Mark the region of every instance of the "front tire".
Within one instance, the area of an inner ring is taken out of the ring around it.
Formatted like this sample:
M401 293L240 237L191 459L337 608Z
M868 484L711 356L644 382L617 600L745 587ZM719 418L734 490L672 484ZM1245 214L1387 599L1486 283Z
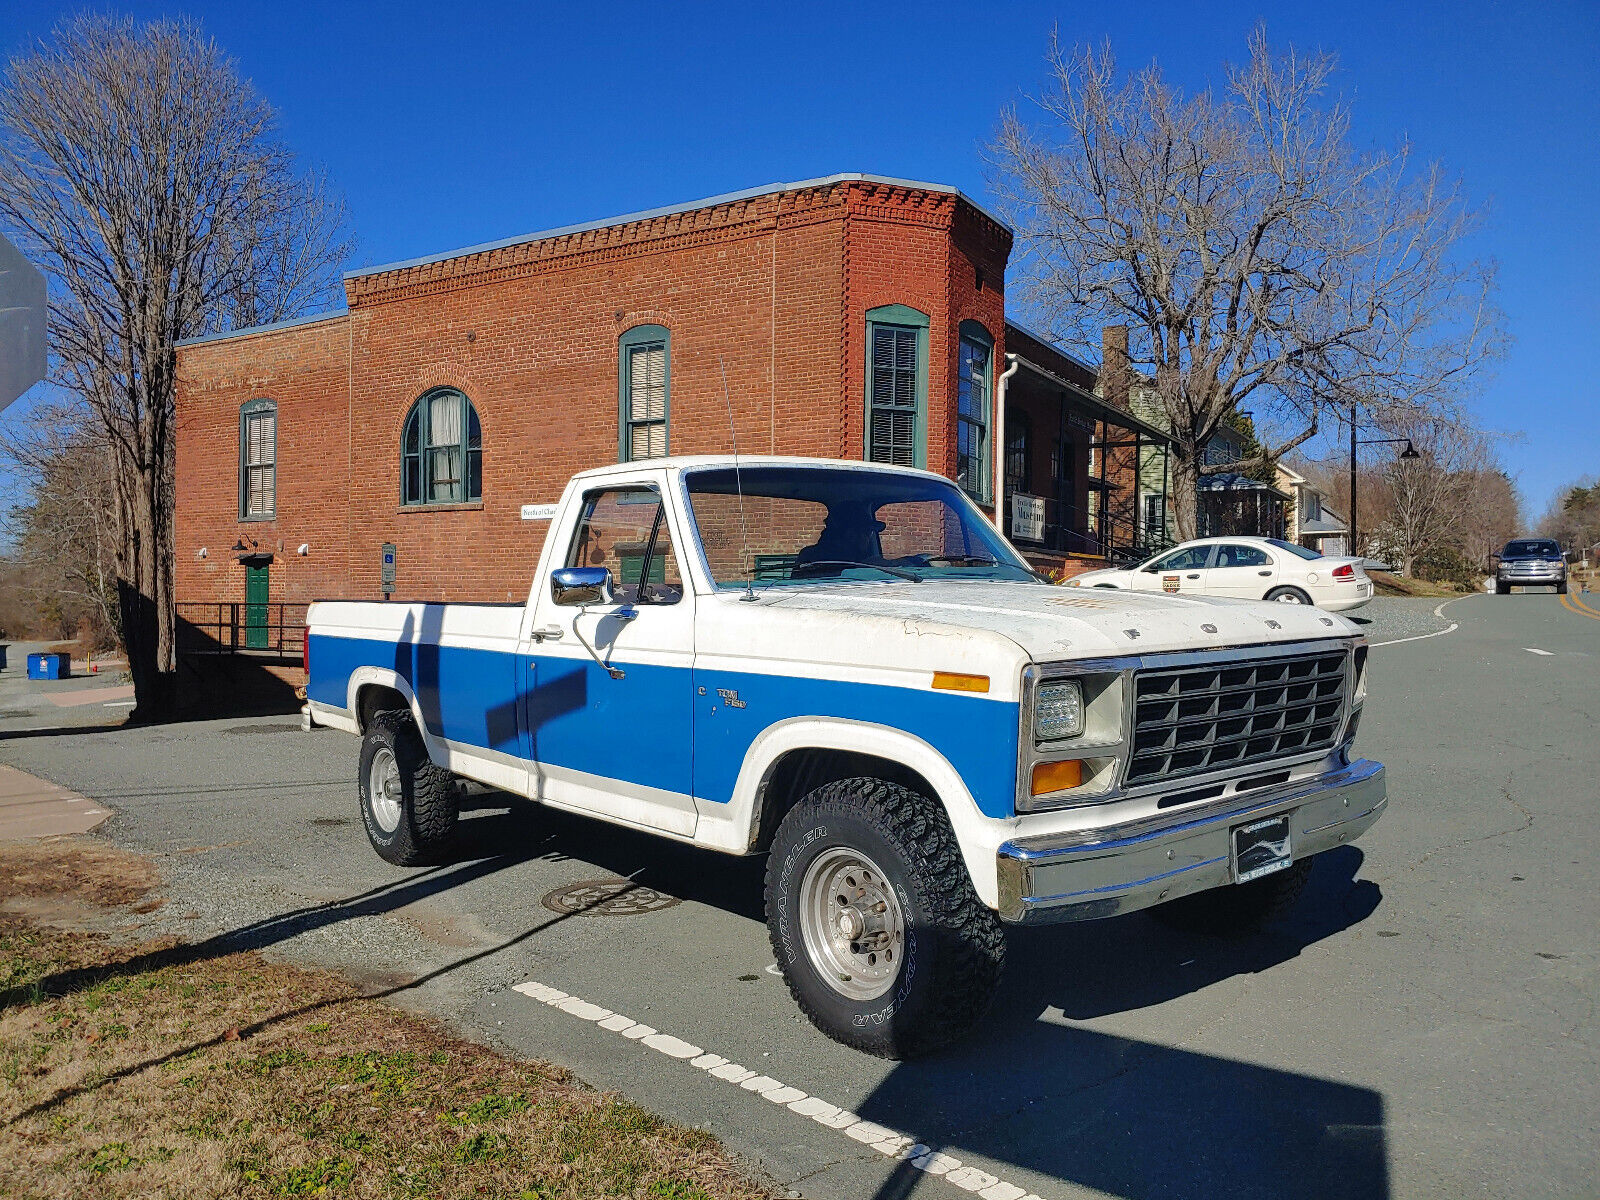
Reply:
M1252 933L1285 916L1297 903L1311 874L1313 857L1293 862L1290 867L1265 877L1245 883L1214 888L1159 905L1148 911L1154 918L1171 927L1187 932L1226 936Z
M369 723L360 754L359 792L362 820L371 844L382 859L400 866L419 866L439 861L454 838L459 809L459 793L454 775L432 763L410 713L396 710L379 713Z
M927 1053L966 1034L989 1009L1004 967L1004 936L998 917L977 898L946 814L935 801L901 786L862 776L826 784L802 798L780 823L771 846L766 876L766 906L772 950L796 1003L819 1030L841 1043L883 1058L904 1059Z
M1269 591L1265 597L1267 601L1292 604L1311 605L1312 601L1310 596L1304 591L1295 587L1278 587Z
M1556 585L1555 590L1557 594L1567 594L1568 586L1566 581L1562 581Z

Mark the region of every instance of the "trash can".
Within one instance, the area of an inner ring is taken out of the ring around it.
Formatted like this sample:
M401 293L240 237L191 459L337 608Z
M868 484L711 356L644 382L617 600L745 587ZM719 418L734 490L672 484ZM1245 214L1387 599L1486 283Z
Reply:
M70 654L41 653L29 655L27 676L31 680L58 680L70 677Z

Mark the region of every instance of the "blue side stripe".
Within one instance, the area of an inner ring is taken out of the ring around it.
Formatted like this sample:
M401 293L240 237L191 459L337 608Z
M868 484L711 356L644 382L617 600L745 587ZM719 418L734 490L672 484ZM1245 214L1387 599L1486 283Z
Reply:
M717 803L729 802L750 745L771 724L797 717L830 717L885 725L912 734L936 748L963 778L984 814L996 817L1012 816L1016 782L1018 705L953 693L755 673L626 664L626 679L613 681L595 664L581 659L313 635L307 696L321 704L343 708L350 674L363 665L392 669L413 687L429 731L452 741L673 792L693 794ZM743 707L730 707L718 689L736 692Z

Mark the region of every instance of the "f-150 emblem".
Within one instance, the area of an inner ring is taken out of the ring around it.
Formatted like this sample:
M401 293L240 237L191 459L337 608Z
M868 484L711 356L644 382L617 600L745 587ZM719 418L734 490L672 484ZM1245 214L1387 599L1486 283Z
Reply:
M717 694L728 708L742 709L746 707L746 703L740 699L737 691L732 689L717 688Z

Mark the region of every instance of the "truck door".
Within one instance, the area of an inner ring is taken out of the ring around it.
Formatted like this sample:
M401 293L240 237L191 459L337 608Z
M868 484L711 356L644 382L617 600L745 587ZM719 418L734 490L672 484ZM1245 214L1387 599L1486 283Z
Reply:
M669 515L657 487L642 482L594 487L582 495L575 523L550 535L568 540L548 560L556 567L606 568L612 573L612 602L557 603L550 576L543 577L535 606L524 715L529 734L535 795L556 805L595 812L648 828L692 836L696 821L691 791L694 595L686 586Z

